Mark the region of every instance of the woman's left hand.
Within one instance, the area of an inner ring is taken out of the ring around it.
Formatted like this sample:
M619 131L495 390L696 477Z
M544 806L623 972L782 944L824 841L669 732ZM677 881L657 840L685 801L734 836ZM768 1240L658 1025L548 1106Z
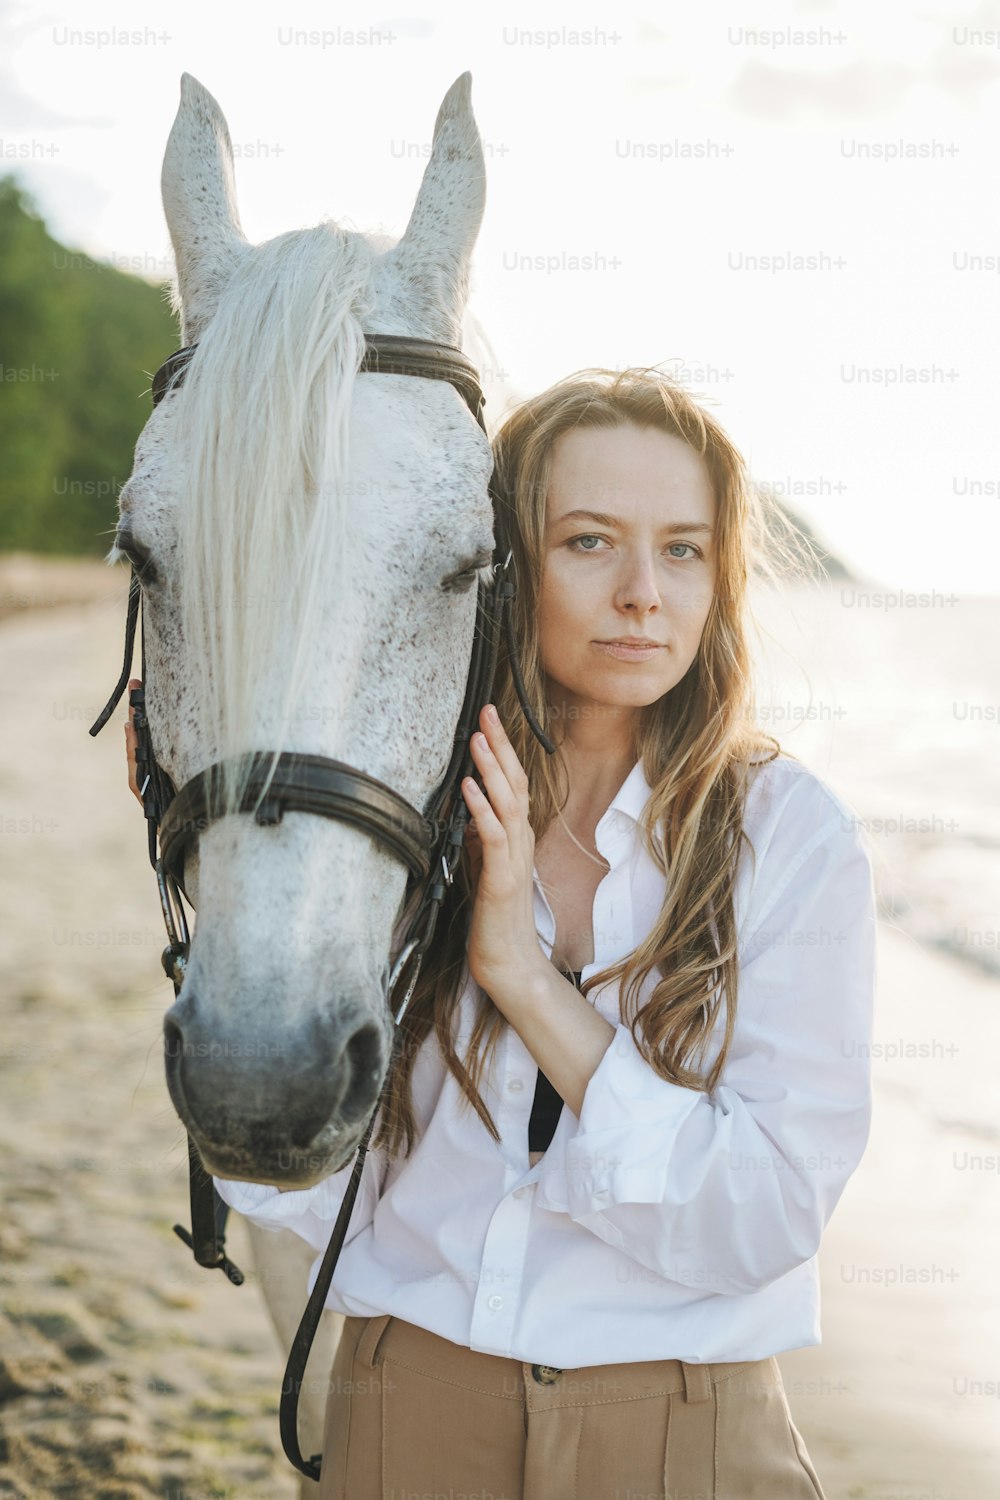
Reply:
M534 836L529 820L528 780L515 751L495 714L495 706L487 704L480 713L481 734L471 737L473 760L484 782L485 794L470 777L463 781L461 789L481 848L481 862L468 941L469 969L474 980L495 999L493 986L501 990L519 970L544 957L535 927L533 890Z

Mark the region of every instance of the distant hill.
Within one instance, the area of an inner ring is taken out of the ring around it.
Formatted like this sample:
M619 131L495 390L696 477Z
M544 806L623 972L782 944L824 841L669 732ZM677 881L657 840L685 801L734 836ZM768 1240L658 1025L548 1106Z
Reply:
M794 541L791 547L797 559L806 565L813 577L824 577L831 581L860 581L856 571L821 539L812 524L796 509L780 496L769 491L767 486L759 484L757 489L767 495L803 537L803 542Z
M0 548L46 553L101 556L108 550L117 515L117 493L132 470L134 443L149 413L149 376L177 344L177 328L165 291L60 245L49 234L30 197L12 176L0 179Z

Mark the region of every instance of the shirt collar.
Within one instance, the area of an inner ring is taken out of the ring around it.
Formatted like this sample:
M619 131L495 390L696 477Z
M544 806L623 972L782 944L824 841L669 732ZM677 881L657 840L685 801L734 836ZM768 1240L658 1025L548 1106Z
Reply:
M638 822L641 814L651 794L651 788L644 773L641 759L636 762L597 825L598 829L613 812L620 812L633 822Z
M610 869L615 870L627 860L634 845L640 815L651 794L640 760L635 764L597 824L595 830L595 845L599 852L607 859ZM532 876L543 912L538 917L540 933L551 946L555 936L555 920L535 869Z

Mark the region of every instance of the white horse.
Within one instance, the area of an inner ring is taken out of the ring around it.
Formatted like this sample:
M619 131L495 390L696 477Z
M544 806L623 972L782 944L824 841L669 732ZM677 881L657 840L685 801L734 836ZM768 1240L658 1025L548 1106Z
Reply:
M296 750L339 759L388 783L418 809L426 806L449 761L470 660L479 576L489 579L493 541L489 444L458 393L445 381L357 372L365 333L406 334L461 346L470 259L485 204L485 166L465 73L450 87L439 109L431 153L406 231L395 245L324 223L251 246L238 220L229 127L215 99L187 73L161 171L163 203L177 262L173 299L184 345L199 344L183 385L155 407L137 443L134 469L120 496L120 553L144 564L145 690L156 757L178 788L212 762L248 750ZM404 894L406 868L376 840L344 822L292 811L276 826L259 826L250 815L226 815L203 830L185 869L185 887L198 914L184 983L165 1020L170 1094L210 1173L286 1187L305 1187L349 1162L378 1098L390 1055L393 1023L384 1000L392 937ZM294 1235L251 1230L262 1288L286 1349L301 1314L313 1251ZM304 1385L299 1437L305 1454L320 1449L326 1380L343 1320L327 1312Z

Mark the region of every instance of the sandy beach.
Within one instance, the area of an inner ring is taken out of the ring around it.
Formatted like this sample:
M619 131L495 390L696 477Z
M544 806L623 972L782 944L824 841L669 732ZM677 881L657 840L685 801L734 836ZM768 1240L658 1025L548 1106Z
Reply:
M100 737L86 733L120 671L127 573L91 566L37 564L0 560L0 714L5 727L0 754L2 1036L0 1046L0 1496L45 1500L55 1497L293 1500L298 1485L280 1450L276 1407L283 1363L252 1274L243 1289L196 1267L170 1226L187 1218L185 1136L165 1091L159 1026L171 994L159 965L163 933L140 813L125 787L122 705ZM985 1500L1000 1493L1000 1307L994 1270L1000 1235L1000 1158L995 1061L1000 1045L1000 982L881 923L874 1070L877 1097L870 1146L835 1213L823 1245L823 1345L780 1356L790 1405L830 1500ZM229 1235L232 1257L251 1271L244 1226L236 1220Z

